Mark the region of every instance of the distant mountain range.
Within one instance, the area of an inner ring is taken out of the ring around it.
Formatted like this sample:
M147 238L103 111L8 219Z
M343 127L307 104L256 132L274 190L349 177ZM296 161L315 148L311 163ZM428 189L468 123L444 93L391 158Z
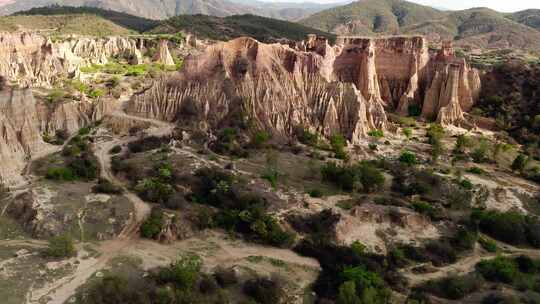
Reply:
M538 52L540 48L540 10L528 10L511 14L502 13L486 8L477 8L459 11L443 11L434 8L400 0L360 0L349 4L328 9L317 13L300 21L302 24L341 35L378 35L401 34L424 34L432 41L453 40L457 45L486 48L518 48Z
M296 3L269 3L257 1L243 0L15 0L0 7L0 15L8 15L16 12L28 10L35 7L40 7L53 5L68 6L77 6L94 7L128 13L137 16L153 19L164 19L178 15L187 15L202 14L222 17L240 14L252 14L280 19L291 20L299 20L317 12L341 4Z
M125 13L91 7L71 7L51 6L35 8L8 16L0 17L0 31L14 31L22 29L43 31L53 35L60 35L73 34L97 36L121 35L137 33L162 34L176 35L178 32L191 33L202 39L227 40L243 36L248 36L264 42L272 42L283 39L298 41L303 39L309 34L315 34L325 36L331 40L335 40L335 35L292 22L248 14L222 17L203 15L180 15L164 20L156 20L135 16Z

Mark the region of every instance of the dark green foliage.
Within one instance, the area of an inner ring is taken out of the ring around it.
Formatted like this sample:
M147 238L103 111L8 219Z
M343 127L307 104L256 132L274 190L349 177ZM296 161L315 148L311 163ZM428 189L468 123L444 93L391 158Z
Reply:
M242 184L235 180L234 176L224 171L208 168L204 168L197 171L198 182L193 188L192 200L199 203L211 205L220 209L215 218L215 222L218 226L231 231L235 231L242 234L251 239L275 246L282 247L290 246L294 241L295 235L281 228L276 218L266 212L265 208L267 204L263 198L243 190Z
M419 213L424 214L429 216L431 214L435 211L433 206L430 203L422 201L416 201L411 204L411 205L414 210Z
M287 220L294 229L299 232L304 234L309 235L316 239L320 239L327 240L334 238L334 234L336 226L339 221L341 217L339 213L335 213L330 209L326 209L318 213L311 215L307 215L303 216L298 214L292 214L287 216Z
M383 138L384 136L384 132L381 130L377 129L375 130L370 131L369 130L368 135L375 138Z
M517 212L511 211L505 212L501 212L493 210L489 211L483 211L477 210L473 212L472 217L478 224L481 231L500 241L515 245L529 245L535 247L540 247L540 239L537 232L539 225L538 219L528 216L523 215Z
M417 117L421 115L422 110L420 106L418 105L409 105L408 110L408 115L413 117Z
M467 274L469 275L457 276L452 276L437 280L429 281L416 288L415 291L418 292L418 291L432 294L444 298L454 300L459 300L472 293L480 289L483 282L481 278L473 274Z
M47 179L59 181L73 181L77 179L77 177L70 168L65 168L61 167L63 168L49 168L46 173L45 176Z
M76 254L76 251L72 237L69 235L66 234L62 235L56 236L49 239L48 247L45 251L45 255L49 257L60 258L65 258L73 256Z
M470 167L472 168L468 168L466 171L473 174L482 175L486 173L483 169L476 167Z
M93 192L97 193L114 194L122 194L123 192L122 188L113 184L109 180L100 178L98 181L97 185L96 185L92 188Z
M306 145L312 146L314 147L318 146L319 142L319 135L315 133L311 133L308 129L302 128L300 128L296 130L297 137L299 141L300 142Z
M496 243L496 242L493 241L485 238L479 238L478 241L481 246L487 251L493 253L498 251L498 247Z
M459 181L459 185L465 189L468 190L472 190L474 186L470 180L466 179L461 179L463 180Z
M428 129L427 132L426 136L427 134L429 144L433 145L436 143L440 143L440 141L443 137L445 135L445 131L443 127L439 124L431 124Z
M140 228L141 236L145 238L153 239L158 236L162 229L164 224L163 211L159 209L154 208L151 213L151 214L142 224Z
M511 169L514 171L522 172L525 168L526 167L529 160L528 157L522 154L519 154L514 160L511 166Z
M337 299L337 304L362 304L362 302L360 298L357 294L356 285L354 281L349 281L342 283L339 288L339 293Z
M486 116L496 119L498 126L509 133L516 141L530 148L530 152L534 157L539 155L538 143L540 139L540 125L537 118L540 113L540 64L536 63L528 63L516 60L512 60L496 66L485 75L482 82L482 90L478 106Z
M149 136L138 140L130 142L128 146L129 151L133 153L139 153L157 149L170 142L170 137L165 137Z
M312 189L306 192L311 196L309 197L318 198L319 198L323 197L323 192L319 189Z
M347 141L343 135L339 134L334 134L330 139L330 143L332 150L335 154L335 157L338 159L346 160L349 158L348 154L346 150L347 145Z
M499 256L491 260L485 260L478 263L476 267L478 271L482 274L482 276L488 280L493 281L512 284L519 274L518 266L512 259Z
M399 161L404 164L411 166L417 164L418 162L415 154L411 152L407 151L406 151L400 154Z
M200 275L202 264L202 260L196 255L185 255L173 263L168 267L160 269L157 275L157 281L161 284L173 284L178 289L185 291L189 291L193 289Z
M244 284L243 290L246 295L248 295L257 301L257 303L265 304L269 304L280 303L285 296L285 292L279 281L276 279L256 278L258 279L247 280Z
M85 14L96 15L104 18L124 27L137 31L142 32L153 28L159 24L159 21L147 19L141 17L135 16L120 12L91 7L75 7L52 5L54 6L36 7L26 11L22 11L15 14L16 15L62 15Z
M88 293L82 297L80 303L89 304L113 304L120 303L143 304L152 304L149 292L153 287L146 282L139 278L134 278L111 274L106 274L101 280L94 282L86 293Z
M171 185L159 178L146 178L139 181L134 189L140 197L144 200L157 203L164 204L174 193L174 189Z
M256 149L258 149L265 148L270 138L270 134L264 131L262 131L255 133L252 137L250 143L250 147Z
M201 39L228 40L239 37L248 36L263 42L268 42L276 38L283 38L298 41L302 40L309 34L328 37L331 41L335 40L336 35L327 33L295 23L258 16L246 14L247 15L236 15L223 18L211 16L197 15L180 15L164 21L162 25L152 30L151 33L176 33L180 31L188 31Z
M345 191L352 191L361 189L365 192L371 192L384 185L385 177L375 166L367 162L361 162L357 165L353 166L343 165L340 166L333 162L328 162L321 169L322 177L324 181L332 183L339 187Z
M216 141L212 145L212 150L217 153L230 155L240 157L248 157L248 152L244 147L241 141L240 131L236 128L229 127L221 130Z
M350 247L339 246L326 241L325 239L305 239L294 249L302 255L316 258L320 263L322 270L313 286L313 290L317 293L319 299L329 299L333 300L338 299L339 303L353 303L358 298L362 299L363 303L388 303L390 297L390 293L388 288L389 284L385 279L388 278L397 288L401 281L399 274L389 265L384 257L378 255L366 253L362 250L358 251ZM356 292L357 297L353 296L352 289ZM346 299L352 300L352 302L345 302ZM391 277L395 279L390 280Z
M109 152L111 154L117 154L121 152L122 151L122 147L118 145L117 145L112 148L111 149Z

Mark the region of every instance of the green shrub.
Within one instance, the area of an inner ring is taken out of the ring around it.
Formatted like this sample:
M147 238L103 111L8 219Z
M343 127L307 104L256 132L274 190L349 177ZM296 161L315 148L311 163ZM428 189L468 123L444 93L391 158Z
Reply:
M475 275L464 275L462 276L452 276L442 279L429 281L415 289L420 291L430 293L443 298L454 300L461 300L466 296L474 292L479 290L482 284L482 279Z
M344 136L340 134L335 134L330 138L330 142L331 146L336 158L345 160L348 159L348 155L345 149L347 145L347 142Z
M462 179L459 183L460 186L467 190L472 190L474 186L470 180L466 179Z
M87 95L90 98L95 99L101 97L105 95L105 91L102 91L104 90L97 88L93 88L95 89L90 90Z
M495 211L496 210L484 211L476 210L471 215L473 219L477 221L481 231L498 240L515 245L530 245L538 248L540 245L538 233L538 229L540 224L537 218L526 216L514 211L503 212Z
M497 252L498 250L498 246L497 246L496 242L493 241L485 238L479 238L478 241L481 246L487 251L493 253Z
M372 192L377 189L382 187L384 185L385 179L384 175L374 166L367 162L361 162L356 168L356 174L361 185L363 190L368 193Z
M117 145L112 148L111 149L109 152L109 154L117 154L121 152L122 151L122 147L119 145Z
M315 133L313 133L306 129L302 128L297 131L297 137L300 142L306 145L313 146L317 146L319 142L319 135Z
M421 115L422 111L421 107L418 105L409 105L408 110L408 115L413 117L417 117Z
M472 168L468 168L466 171L469 173L480 175L484 175L486 173L483 169L476 167L470 167Z
M48 246L45 251L46 256L57 258L62 258L71 257L75 255L76 251L72 237L67 234L56 236L49 239Z
M309 196L315 198L321 198L323 196L323 192L320 189L316 188L314 189L310 189L308 192Z
M281 283L274 279L273 280L265 278L259 278L246 281L243 288L244 293L253 298L258 303L264 304L268 304L281 303L286 294L283 288Z
M412 203L412 208L417 212L422 214L429 215L433 213L434 211L434 207L429 203L422 201L416 201Z
M121 187L115 185L108 180L104 179L99 179L98 184L96 185L92 188L93 192L97 193L114 194L121 194L123 191Z
M45 98L47 102L52 103L57 103L63 100L66 95L66 93L61 89L53 89Z
M512 284L519 274L517 265L514 261L509 258L499 256L491 260L484 260L480 262L476 266L477 270L481 273L484 278L490 281L500 282L510 284Z
M349 281L342 283L339 288L339 292L336 304L362 304L362 302L360 298L357 294L356 287L356 285L354 281Z
M264 148L269 140L270 138L270 134L264 131L260 131L260 132L255 133L251 139L251 141L250 143L252 148L259 149Z
M412 137L413 133L411 128L404 128L402 131L404 136L408 139L410 139Z
M142 224L140 228L141 236L145 238L153 239L158 236L162 229L164 224L163 216L163 211L157 209L153 209L149 218L145 220Z
M47 179L59 181L73 181L77 179L77 177L74 173L70 168L60 167L57 167L53 168L49 168L46 173L45 176Z
M384 132L382 130L376 129L377 130L372 130L368 132L368 135L375 138L383 138L384 136Z
M163 284L168 284L166 283L174 284L174 286L182 291L192 291L199 278L202 265L202 259L198 256L193 254L191 255L185 255L170 265L169 267L161 269L158 274L158 281Z
M400 155L399 160L400 162L410 166L414 165L418 163L416 156L414 153L407 151L405 151Z
M511 166L511 169L514 171L522 172L525 168L526 167L529 160L527 156L523 154L519 154L514 160Z

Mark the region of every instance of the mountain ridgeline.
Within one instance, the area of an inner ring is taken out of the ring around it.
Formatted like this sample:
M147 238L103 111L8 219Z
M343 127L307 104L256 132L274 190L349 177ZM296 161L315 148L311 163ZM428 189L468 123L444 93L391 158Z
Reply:
M407 34L422 34L427 36L431 41L454 40L456 45L477 48L518 48L533 51L537 51L540 47L540 10L530 10L509 14L502 13L486 8L476 8L459 11L442 11L426 6L400 0L360 0L344 6L337 7L322 11L300 21L302 24L341 35L384 35Z

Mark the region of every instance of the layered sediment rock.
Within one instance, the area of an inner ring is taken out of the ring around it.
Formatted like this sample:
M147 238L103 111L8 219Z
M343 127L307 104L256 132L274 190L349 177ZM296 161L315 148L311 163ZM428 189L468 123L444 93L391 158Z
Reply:
M171 121L181 119L194 119L183 114L189 112L196 116L197 120L207 122L211 128L217 129L230 123L230 119L240 112L258 127L271 131L276 135L290 137L298 126L307 128L328 136L337 133L345 135L352 143L356 143L372 129L384 129L387 125L386 110L396 110L404 115L413 104L423 108L423 117L436 119L443 124L460 123L463 119L463 110L470 109L478 93L480 83L477 71L469 68L465 61L454 56L451 46L446 45L438 54L429 54L426 39L419 37L364 38L340 37L335 46L330 46L326 39L313 36L294 47L278 44L264 44L249 38L241 38L211 46L200 56L187 59L182 72L172 78L159 80L147 91L131 99L128 110L132 114Z
M106 64L111 57L119 56L128 59L134 64L142 63L142 55L135 40L121 37L95 38L71 38L58 42L53 42L49 39L37 34L24 32L18 33L0 33L0 75L22 86L37 86L50 87L54 82L63 77L74 77L78 75L79 68L92 64Z
M173 65L175 64L171 54L168 47L168 41L166 40L160 40L159 44L158 45L158 49L154 58L154 61L165 65Z
M31 89L6 89L0 92L0 163L2 167L0 171L0 181L10 184L21 182L21 174L28 158L39 155L54 148L43 141L43 134L54 134L58 130L65 130L71 134L94 121L98 120L108 113L114 111L113 105L104 100L93 103L82 101L67 102L54 105L50 105L36 100L33 95Z

